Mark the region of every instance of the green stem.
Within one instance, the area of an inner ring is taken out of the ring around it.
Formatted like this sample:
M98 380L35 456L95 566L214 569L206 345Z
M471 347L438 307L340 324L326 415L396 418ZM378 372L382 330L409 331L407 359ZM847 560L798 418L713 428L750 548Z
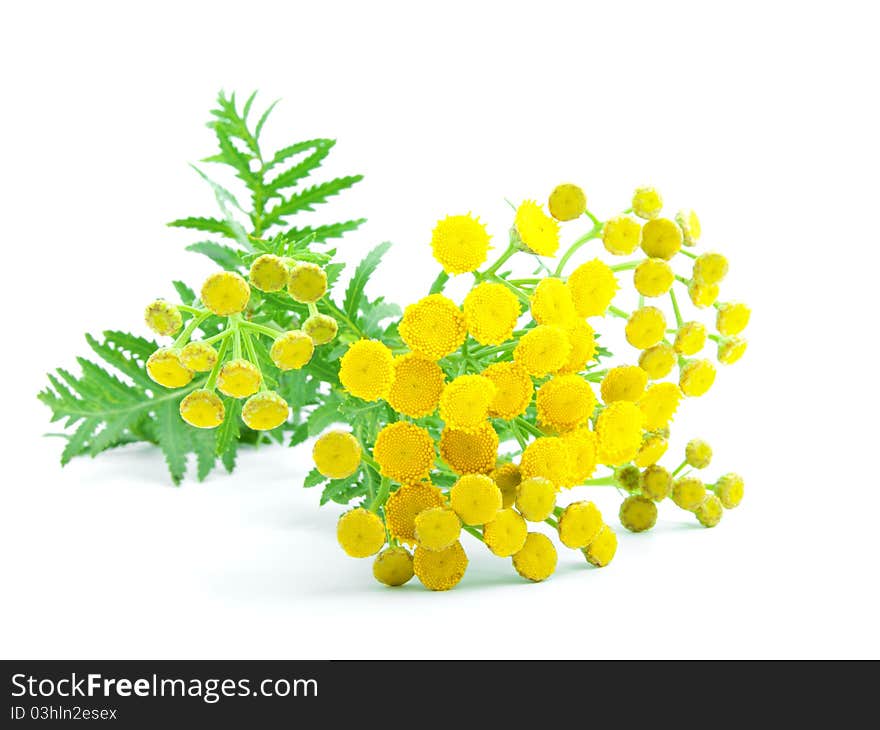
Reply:
M530 306L530 296L521 289L507 280L494 274L490 274L485 277L495 282L502 284L508 288L517 296L520 301L528 307Z
M333 317L338 321L342 322L356 335L360 338L366 338L366 336L357 324L350 319L345 312L338 307L333 301L326 297L323 301L324 305L330 310Z
M618 481L612 476L608 476L606 477L602 477L585 480L580 486L616 486Z
M559 524L558 526L558 522L554 519L550 517L549 517L545 519L546 523L552 526L556 529L558 530Z
M602 224L590 213L588 213L589 217L593 220L594 226L589 232L574 242L560 259L555 271L553 275L557 277L561 276L565 266L574 253L589 241L595 239L601 234Z
M674 477L678 475L687 465L687 460L685 459L672 473L672 477Z
M483 278L494 275L498 270L511 256L517 252L517 248L512 244L508 244L507 248L491 266L483 272L480 278Z
M195 329L208 317L212 314L208 311L205 311L198 314L195 314L181 333L175 340L172 346L173 348L177 348L187 343Z
M527 441L520 431L519 427L515 421L509 421L508 424L510 430L519 445L521 450L526 449Z
M708 338L718 344L722 344L725 342L725 338L715 334L710 334L709 333Z
M391 479L383 475L381 480L379 489L375 497L367 509L372 512L376 513L380 507L384 505L390 491Z
M692 259L695 259L699 257L695 254L682 248L681 250L680 248L680 253Z
M225 337L219 350L217 359L210 373L207 381L205 385L205 389L213 391L215 387L218 375L224 361L225 356L228 349L230 340Z
M643 260L639 260L637 261L632 261L615 265L610 267L612 272L619 272L634 269L641 264Z
M263 325L247 321L242 321L241 323L242 327L249 329L253 331L268 336L274 340L284 333L280 330Z
M479 530L474 527L467 525L462 525L462 529L470 534L482 542L484 541L482 534Z
M538 428L520 416L517 416L514 421L518 426L530 434L536 437L543 437L545 434Z
M603 224L599 220L592 212L586 209L584 214L590 218L593 223L595 227L601 228Z
M230 323L233 330L233 359L241 359L242 353L241 331L239 327L239 322L236 318L240 315L233 315L230 319Z
M681 328L683 321L677 301L674 291L671 288L669 292L672 304L677 325L678 328Z
M228 327L217 334L202 341L203 344L211 345L219 341L227 340L230 334L232 334L234 330Z
M200 315L206 312L208 310L181 304L176 305L176 308L182 312L188 313L194 316Z
M691 282L690 280L680 275L675 275L675 279L681 283L686 284L684 285L689 286Z
M609 313L610 313L614 316L625 319L629 319L631 315L616 307L611 304L608 308Z

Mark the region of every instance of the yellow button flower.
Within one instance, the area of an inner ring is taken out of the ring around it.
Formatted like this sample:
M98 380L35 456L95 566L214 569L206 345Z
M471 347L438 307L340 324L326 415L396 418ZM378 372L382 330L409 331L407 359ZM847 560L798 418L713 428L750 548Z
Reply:
M724 278L728 270L728 261L721 253L706 253L701 255L694 261L692 279L703 284L719 284Z
M490 365L481 374L492 382L496 389L495 394L489 406L488 416L509 420L523 414L531 402L534 391L533 381L524 368L514 362L501 362Z
M618 401L629 401L636 402L643 394L647 385L648 375L641 367L628 365L611 368L604 377L601 384L601 397L606 404Z
M513 231L515 237L524 249L541 256L554 256L559 246L559 223L551 217L546 215L536 202L526 200L516 210Z
M242 409L242 419L247 426L254 430L271 430L280 426L287 421L289 413L289 405L280 395L272 391L263 391L252 396L247 400Z
M734 364L744 355L747 348L747 341L743 339L735 337L731 337L718 344L717 357L722 364L729 365Z
M441 265L446 273L454 275L476 271L486 260L490 245L490 238L483 224L476 218L470 215L454 215L438 221L432 233L431 246L434 257Z
M187 369L197 372L206 372L211 370L217 362L218 356L217 352L211 345L198 341L194 341L189 343L181 350L180 355L181 361Z
M572 348L564 329L551 325L539 325L527 331L520 339L514 350L514 361L532 376L540 377L559 370L567 363Z
M640 485L641 473L638 467L633 465L626 465L615 469L614 476L615 481L623 488L628 491L632 492L638 489Z
M483 538L486 545L494 555L501 557L510 557L523 548L527 537L528 529L527 524L521 515L512 509L503 509L497 513L493 520L485 524L483 531Z
M373 457L380 466L382 474L398 482L413 483L427 477L434 463L434 442L426 429L406 421L399 421L386 425L377 435L373 450Z
M619 518L623 527L632 532L637 533L649 530L655 525L658 512L656 504L649 499L639 496L629 496L621 505L619 512Z
M376 556L373 566L373 574L377 581L387 586L394 587L405 585L414 575L412 556L406 548L399 546L386 548Z
M387 396L388 402L395 411L413 418L418 418L432 414L438 407L441 394L445 385L445 376L442 370L434 361L414 353L410 353L394 358L394 368L393 381Z
M254 260L250 269L249 279L252 286L264 292L275 292L284 288L287 283L289 271L286 263L280 257L273 254L263 254Z
M144 314L144 318L147 325L151 330L157 334L165 336L171 336L181 329L182 325L182 315L176 306L164 300L156 300L146 307Z
M551 193L549 197L548 206L551 216L560 221L569 221L577 218L584 214L587 204L586 194L579 186L569 183L565 183L557 186Z
M468 431L478 430L488 416L488 411L496 392L495 386L492 380L481 375L460 375L445 386L440 398L440 416L448 427Z
M641 446L645 418L638 406L628 401L616 401L607 406L598 417L595 429L598 440L598 459L600 463L615 466L629 462L635 457Z
M688 511L693 511L702 503L706 496L707 491L703 482L699 479L695 477L683 477L676 480L673 485L671 496L673 502L681 508Z
M686 395L692 397L698 397L704 395L711 387L714 382L716 374L716 369L710 360L692 360L681 368L679 383L682 392Z
M464 315L452 301L441 294L432 294L406 307L398 329L401 337L410 349L434 360L438 360L458 349L464 341L467 333Z
M159 348L150 355L146 363L146 369L149 376L153 381L167 388L178 388L186 385L193 379L193 374L182 362L179 351L168 348Z
M310 337L315 345L321 345L326 344L334 339L338 332L338 324L334 318L323 314L318 313L310 316L302 323L302 331Z
M495 470L499 440L497 433L489 422L483 422L479 427L471 431L463 431L446 427L441 433L439 444L440 456L453 471L459 474L465 474L476 473L487 474Z
M720 290L718 284L706 284L696 280L692 280L688 285L688 293L691 300L694 305L699 308L705 308L713 305L719 296Z
M648 221L643 227L642 234L641 246L646 255L652 258L670 260L681 248L683 239L681 228L673 221L663 217Z
M725 509L734 509L739 505L744 495L744 481L742 477L735 473L727 473L718 480L715 486L714 491L721 501Z
M639 222L627 216L618 216L607 220L603 227L602 236L604 248L613 255L630 255L638 248L641 242L641 235L642 227Z
M686 444L685 453L685 459L687 464L697 469L703 469L710 465L713 454L711 446L705 441L701 439L692 439Z
M558 432L569 431L579 427L591 417L596 405L596 398L589 384L580 376L576 374L555 375L537 390L536 402L538 419L543 426Z
M498 512L502 507L502 495L496 483L488 476L478 474L462 475L451 489L449 495L451 507L466 525L481 525L493 520Z
M430 507L418 513L414 521L415 535L420 547L434 551L445 550L458 541L461 531L461 522L457 514L452 510L445 507Z
M556 437L539 437L527 445L521 456L520 468L524 478L543 477L549 480L557 487L570 487L572 483L572 456L568 446L563 439Z
M349 556L357 558L368 557L377 553L385 543L385 529L381 519L377 515L362 508L355 508L343 514L337 524L337 539L340 545Z
M276 338L270 350L270 356L274 364L283 371L300 369L311 360L316 346L311 336L300 330L292 330L283 333Z
M565 330L571 347L567 361L558 372L563 373L569 373L582 372L595 357L597 349L594 329L583 320L577 320L573 326Z
M704 347L707 337L707 331L705 326L701 323L693 321L685 323L679 328L674 341L673 346L676 352L680 354L689 356L697 353Z
M663 382L650 385L638 403L639 408L645 416L645 428L652 431L656 431L667 427L674 415L680 402L682 394L680 389L676 384L668 382Z
M483 345L499 345L511 338L521 310L519 301L512 291L502 284L491 282L483 282L472 289L464 299L463 308L467 330L476 341Z
M672 477L668 470L658 465L654 464L646 468L642 473L640 479L640 488L643 496L658 502L666 498L669 494L672 488Z
M572 484L579 484L590 478L594 473L597 463L597 457L598 441L595 433L584 427L563 434L562 438L568 448L570 457L571 477Z
M333 479L345 479L356 472L362 460L362 451L359 441L350 433L339 430L332 430L324 433L316 441L313 447L312 457L317 469L323 476Z
M328 279L325 271L319 265L309 262L299 262L290 269L287 282L287 292L296 301L302 303L313 303L319 300L327 291Z
M214 314L220 316L228 316L242 312L246 307L250 297L250 288L248 284L239 274L229 271L213 273L205 281L201 290L201 299L205 306Z
M589 501L578 501L570 504L564 509L558 520L558 529L560 541L569 548L578 549L587 547L598 535L603 525L602 515L594 503Z
M616 553L618 542L616 534L610 527L604 525L597 536L589 546L583 550L584 555L588 562L594 566L599 568L607 566L613 559Z
M188 394L180 403L179 410L182 419L192 426L199 428L214 428L220 425L225 417L225 408L221 399L214 392L204 389L198 389Z
M639 217L646 220L651 220L656 218L659 214L662 208L663 203L661 195L655 188L646 186L637 188L632 199L632 208L634 213Z
M613 271L604 263L598 259L593 259L577 267L568 278L567 285L570 290L577 314L581 317L600 316L605 314L619 287Z
M667 293L673 285L675 278L674 272L666 261L656 258L649 258L639 264L634 271L634 286L639 293L646 297L658 297Z
M666 323L663 312L655 307L647 306L635 310L628 319L625 329L626 339L632 346L642 350L647 349L659 343L665 335Z
M228 361L221 367L217 381L217 388L225 395L235 398L245 398L252 395L258 391L262 384L262 376L259 369L252 363L247 360L241 358Z
M639 359L639 367L646 372L649 379L656 380L661 379L669 375L676 363L676 354L673 346L662 342L641 352Z
M698 217L694 211L689 209L683 209L676 214L675 219L682 231L683 237L683 241L686 246L695 246L699 239L701 234L701 225Z
M390 494L385 505L385 518L390 535L397 540L410 544L415 544L415 518L418 513L427 508L444 505L444 499L439 489L428 483L406 484Z
M339 377L343 387L348 393L365 401L375 401L387 397L392 386L394 377L394 359L390 349L379 341L362 339L351 344L341 359L340 364Z
M423 585L430 590L439 591L449 590L459 583L464 575L468 564L467 556L459 541L455 542L452 546L440 551L429 550L419 546L415 552L413 565L415 574Z
M562 280L554 277L548 277L541 280L536 287L530 301L530 309L533 319L539 324L556 325L567 329L573 326L578 318L570 290Z
M647 467L655 464L664 455L668 448L668 442L666 438L658 435L653 435L643 439L642 444L634 460L634 464L638 467Z
M704 500L694 511L698 521L705 527L710 528L715 526L721 521L723 514L723 506L719 498L715 494L710 494Z
M522 481L522 475L518 465L513 463L509 463L498 464L495 469L491 474L491 478L495 481L502 493L502 505L505 510L514 505L517 495L519 486Z
M513 566L522 577L535 582L543 581L551 575L555 570L558 558L556 549L550 539L542 533L529 532L523 546L512 558Z
M743 303L735 302L722 304L719 306L716 318L716 328L722 335L729 336L737 335L743 331L749 322L751 311L749 307Z
M544 477L537 476L523 479L520 485L515 504L517 509L525 519L534 522L542 522L551 515L555 506L557 489L553 482Z

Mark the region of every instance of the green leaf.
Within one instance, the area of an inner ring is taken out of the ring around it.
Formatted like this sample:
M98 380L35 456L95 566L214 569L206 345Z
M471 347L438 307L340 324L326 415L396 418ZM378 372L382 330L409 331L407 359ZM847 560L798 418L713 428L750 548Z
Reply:
M352 186L363 179L362 175L342 177L304 189L302 192L294 194L277 205L266 214L265 223L280 223L285 218L295 213L305 211L314 211L314 206L324 203L330 197L336 195Z
M391 246L390 242L383 242L370 251L358 265L346 290L343 309L350 318L355 318L361 305L365 286L370 277L381 261L383 256Z
M205 217L189 217L172 221L167 224L169 227L184 228L206 232L217 233L237 241L237 234L233 225L228 221Z
M218 427L216 437L216 451L227 471L231 473L234 469L236 461L238 441L241 431L241 426L239 420L241 409L241 400L224 397L225 419L222 424Z
M203 481L213 469L216 463L217 458L216 449L216 435L212 430L206 429L199 429L190 427L190 436L193 449L196 455L197 463L197 477L199 481Z
M195 292L183 282L175 280L172 283L180 298L182 303L186 305L192 305L196 298Z
M344 422L342 415L339 410L339 403L338 396L326 401L313 410L309 415L308 420L308 431L310 436L314 436L318 435L326 429L330 424Z
M178 410L178 403L168 400L159 405L156 412L157 420L156 434L159 446L165 457L174 484L180 483L186 471L187 461L186 457L191 447L190 435L185 424L180 417Z
M186 250L204 255L226 270L236 270L242 266L242 260L238 252L231 248L222 244L212 241L201 241L186 246Z
M327 481L327 477L321 474L316 468L312 468L311 470L305 478L303 485L304 488L311 488Z
M317 169L335 144L335 140L323 139L315 139L297 143L281 149L276 152L272 159L267 162L264 169L268 171L295 156L311 150L311 154L298 163L276 175L273 179L267 182L267 189L276 193L285 188L294 186L300 180L308 176L313 170Z
M288 229L288 234L291 239L298 240L309 238L314 242L321 243L336 238L340 238L347 232L353 231L366 222L366 219L362 218L338 223L318 226L313 228L308 226L300 228L292 227Z

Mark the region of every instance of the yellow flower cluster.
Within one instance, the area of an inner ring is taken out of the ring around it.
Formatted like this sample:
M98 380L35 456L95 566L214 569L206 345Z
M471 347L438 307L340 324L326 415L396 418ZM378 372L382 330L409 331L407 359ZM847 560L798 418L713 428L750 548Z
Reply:
M316 347L336 338L338 327L334 317L319 312L317 304L328 290L327 273L318 265L263 253L253 259L247 279L235 271L223 271L212 274L203 283L198 300L189 305L177 305L158 299L147 306L144 315L147 326L158 335L176 337L170 346L157 348L146 361L146 373L159 386L172 389L188 388L179 405L180 417L193 427L208 429L216 428L225 420L227 407L222 396L234 399L246 399L240 410L241 418L247 427L256 431L270 431L288 422L290 406L280 394L268 388L264 378L264 368L273 366L280 371L299 370L312 360ZM305 305L307 313L298 329L282 331L270 322L252 321L248 311L254 289L268 294L285 290L294 302ZM263 339L269 340L268 357L261 357L258 344ZM192 339L197 328L211 335L200 340Z
M463 578L469 561L462 542L472 536L496 556L511 559L514 570L529 581L542 581L554 572L559 556L547 532L549 524L562 546L581 551L587 563L602 568L614 558L618 538L591 501L558 499L576 486L613 486L626 495L619 512L620 524L633 533L651 529L658 519L658 503L668 498L709 528L742 500L743 480L732 472L706 484L691 471L709 467L713 450L701 439L688 443L684 462L672 472L659 464L668 451L671 423L685 399L705 395L717 379L715 363L702 352L709 340L718 344L717 362L730 365L743 355L750 308L739 302L719 302L720 286L728 270L727 258L717 252L691 253L702 237L699 219L690 209L665 218L661 195L652 187L637 188L628 209L602 223L587 208L587 197L579 187L566 182L552 191L546 207L528 199L516 209L508 248L487 266L490 237L484 224L471 214L448 216L435 225L430 248L446 275L472 274L473 282L459 304L443 292L443 277L427 296L408 306L386 338L351 340L338 362L342 393L372 415L375 425L355 424L359 437L332 429L316 441L314 455L317 471L331 479L349 478L363 465L365 501L339 518L338 539L346 553L358 557L374 556L373 575L387 586L401 586L415 576L429 590L449 590ZM613 366L596 332L617 321L628 348ZM689 298L698 310L712 307L714 323L682 318L680 302ZM562 246L563 227L587 221L590 228L566 248ZM532 263L541 256L540 274L512 273L514 256ZM567 270L570 258L594 241L602 243ZM166 328L175 325L163 308L156 307ZM528 523L544 523L543 532Z

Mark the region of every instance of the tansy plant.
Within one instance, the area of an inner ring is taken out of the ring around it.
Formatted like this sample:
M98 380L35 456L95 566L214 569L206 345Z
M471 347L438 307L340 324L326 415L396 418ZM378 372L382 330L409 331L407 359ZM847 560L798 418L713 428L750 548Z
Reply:
M215 218L184 218L169 224L214 235L187 248L206 255L221 266L195 290L174 281L179 301L155 300L145 309L145 322L163 344L115 331L87 341L103 363L80 359L80 377L60 368L40 397L68 427L62 461L135 441L153 442L163 450L175 483L184 475L188 453L194 452L202 479L219 459L231 471L239 444L273 440L295 446L314 435L313 467L303 486L322 487L321 502L357 503L338 520L337 538L346 554L373 558L373 576L388 586L403 585L415 575L429 590L448 590L460 581L469 562L460 539L465 532L532 582L554 573L558 554L551 539L528 523L549 523L564 546L581 552L593 567L608 566L617 550L617 536L592 501L556 504L562 491L581 486L618 488L623 497L618 520L631 532L650 530L666 498L710 528L743 499L743 479L732 472L708 482L697 475L711 463L712 449L702 440L689 441L682 462L670 471L659 463L667 450L670 424L683 399L704 396L716 378L716 365L704 351L713 343L716 361L727 366L743 356L749 307L718 298L729 263L719 252L696 253L701 223L691 210L664 217L661 197L653 187L638 188L625 211L602 222L589 210L583 189L566 183L551 192L546 209L532 200L516 206L507 246L487 265L492 240L485 226L472 214L447 216L434 227L430 246L442 269L425 297L404 308L365 295L365 285L390 245L381 243L357 265L340 299L333 289L342 268L325 242L359 226L362 220L313 227L292 227L290 220L360 180L358 175L304 187L334 143L314 139L265 154L259 139L271 107L251 125L252 94L239 112L236 101L221 94L211 122L220 151L206 160L229 167L248 193L248 204L198 170L213 188L222 215ZM617 364L597 340L600 326L621 324L629 350ZM460 304L442 293L451 276L469 276L471 287ZM709 325L681 312L687 300L699 311L714 313ZM587 228L563 247L561 228ZM621 309L627 288L637 304ZM574 267L573 258L589 250L586 260Z
M186 249L207 256L224 270L210 275L195 292L179 280L172 283L179 301L157 299L145 308L146 325L163 340L162 345L128 332L106 331L102 338L86 337L98 360L78 358L81 376L62 368L49 375L49 386L38 396L66 426L62 464L79 455L95 455L114 446L140 441L156 444L163 452L175 484L185 475L188 454L196 455L198 478L204 478L220 459L228 471L234 468L238 444L272 439L298 445L311 435L307 412L323 404L322 383L336 384L337 348L351 338L384 336L381 322L401 311L381 298L371 301L364 296L364 282L387 246L378 247L358 268L338 306L329 295L344 265L332 261L336 251L326 243L360 226L362 219L314 226L292 223L360 180L362 176L348 176L306 185L336 143L330 139L302 141L271 152L261 145L262 132L274 104L256 118L253 93L242 106L221 92L208 124L217 138L217 152L206 159L230 176L241 192L219 185L198 166L195 171L212 187L220 211L216 217L186 217L168 224L206 235ZM336 345L338 322L345 328Z
M727 366L742 357L747 343L740 336L751 314L745 304L719 301L719 286L729 267L723 254L693 252L700 239L700 220L689 210L665 218L659 193L648 187L635 190L630 208L603 222L587 209L585 192L573 184L561 184L550 194L547 209L530 200L517 205L507 247L487 266L491 240L485 226L472 215L454 215L437 222L430 245L442 269L426 297L406 307L398 324L382 338L362 338L350 344L339 362L339 408L351 415L352 429L329 429L317 439L313 451L315 466L305 486L325 483L333 492L366 485L367 498L339 518L336 537L345 552L354 557L374 556L374 578L389 586L401 585L415 576L430 590L446 590L459 583L469 562L461 541L464 532L499 557L511 559L514 568L525 580L542 581L554 572L558 556L552 540L528 523L549 523L564 546L579 551L592 566L605 567L615 555L618 539L593 502L581 500L558 506L559 493L578 486L615 487L624 495L618 519L626 529L639 533L655 526L659 503L668 498L709 528L742 500L743 480L731 472L709 483L696 475L711 462L711 447L699 439L688 442L683 461L671 471L659 464L667 449L670 423L684 398L704 396L716 378L716 365L704 352L710 342L718 347L714 359ZM619 365L597 342L596 327L621 324L629 348ZM460 305L442 293L449 276L471 275L473 284ZM714 333L696 318L684 317L680 300L714 314ZM561 227L587 223L587 230L567 246L560 246ZM618 297L631 288L636 307L625 312ZM590 248L587 260L570 270L573 256Z

